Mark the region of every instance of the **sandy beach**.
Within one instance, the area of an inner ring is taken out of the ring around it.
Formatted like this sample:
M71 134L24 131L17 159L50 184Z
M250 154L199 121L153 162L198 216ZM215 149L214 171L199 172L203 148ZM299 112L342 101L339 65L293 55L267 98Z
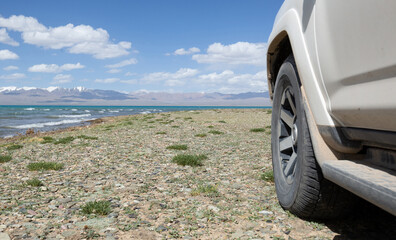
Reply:
M375 210L374 216L383 219L374 224L366 224L370 215L329 223L321 223L302 220L283 210L278 204L271 176L271 111L264 109L224 109L220 110L188 111L137 115L107 118L88 126L71 128L63 131L21 137L0 141L0 239L223 239L349 239L355 236L371 236L379 231L386 238L395 228L395 221L383 212ZM178 155L184 157L189 156L199 162L195 166L183 165L174 158Z

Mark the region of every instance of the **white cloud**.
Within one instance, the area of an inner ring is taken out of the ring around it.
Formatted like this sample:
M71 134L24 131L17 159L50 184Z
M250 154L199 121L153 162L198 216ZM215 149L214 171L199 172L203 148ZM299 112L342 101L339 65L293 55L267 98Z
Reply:
M6 75L2 75L1 74L0 79L9 80L16 80L21 79L26 77L26 75L22 73L13 73L15 74Z
M109 68L121 68L128 65L137 64L137 60L134 58L130 58L132 59L125 60L115 64L107 65L104 67Z
M184 68L180 68L177 72L173 73L167 72L157 72L148 74L141 79L141 80L149 83L151 82L155 82L167 80L178 80L183 79L190 78L198 74L199 71L196 69Z
M221 73L213 73L201 75L193 81L208 89L208 91L215 91L225 93L237 93L246 92L253 91L251 92L264 91L268 91L266 73L266 71L261 71L254 74L237 74L230 70L226 70Z
M220 43L214 43L209 46L206 54L195 54L191 58L199 63L208 63L210 64L217 63L235 65L250 65L261 66L265 65L266 61L266 55L267 43L258 43L240 42L236 42L238 43L228 45L224 45Z
M65 64L60 66L56 64L40 64L29 67L28 71L33 72L34 72L53 73L65 71L68 71L76 69L81 69L85 67L85 66L79 63L75 63L77 64Z
M16 59L20 58L19 57L18 55L13 52L6 49L4 50L0 50L0 60Z
M95 82L102 83L114 83L119 81L119 79L117 78L108 78L104 79L96 79Z
M22 15L17 16L15 15L10 16L12 17L6 18L0 17L0 27L5 27L9 29L10 30L22 32L28 31L32 31L32 32L36 31L40 32L46 30L46 27L38 22L36 18L30 17L26 17Z
M165 83L166 86L170 86L171 87L184 85L185 83L184 81L178 80L172 79L174 80L167 80Z
M106 72L108 73L112 73L112 74L121 72L123 70L117 69L111 69Z
M101 28L95 29L88 25L79 25L75 26L72 24L56 27L47 27L40 23L34 17L26 17L22 15L16 16L14 15L8 18L0 17L0 27L4 27L10 30L21 32L23 41L23 42L50 49L58 49L67 48L70 53L79 54L89 54L98 59L112 58L130 54L128 50L131 48L131 43L123 41L116 43L111 42L108 32Z
M191 47L193 48L190 48L186 50L183 48L182 48L175 50L176 51L172 54L177 55L187 55L196 53L200 52L200 49L196 47Z
M71 82L73 79L73 77L71 75L67 74L58 74L53 78L53 82L52 80L51 84L62 84Z
M133 76L137 74L135 73L128 72L124 74L126 75L124 76Z
M121 80L120 82L128 84L136 84L139 82L135 79L131 79L129 80Z
M4 67L3 70L8 71L18 70L19 68L17 66L9 65L11 66Z
M2 28L1 30L0 28L0 42L3 43L13 46L19 46L19 43L17 42L9 36L6 30L7 29Z

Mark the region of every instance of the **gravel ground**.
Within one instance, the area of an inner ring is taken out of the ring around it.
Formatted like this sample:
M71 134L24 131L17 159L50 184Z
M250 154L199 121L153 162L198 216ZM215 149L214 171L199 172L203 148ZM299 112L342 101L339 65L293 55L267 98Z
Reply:
M277 202L274 185L271 180L270 123L270 111L261 109L228 109L151 114L107 118L90 126L72 128L65 131L28 136L0 142L0 156L10 155L13 159L0 161L0 239L159 239L338 239L386 237L394 236L395 218L367 204L364 213L359 213L342 221L321 223L302 220L283 210ZM201 167L181 166L171 160L178 154L206 155ZM29 164L38 162L62 163L63 167L59 170L29 170ZM90 202L97 206L103 203L104 207L91 211L87 210ZM174 144L187 146L186 150L167 149ZM261 128L253 133L252 128ZM378 218L375 224L370 220Z

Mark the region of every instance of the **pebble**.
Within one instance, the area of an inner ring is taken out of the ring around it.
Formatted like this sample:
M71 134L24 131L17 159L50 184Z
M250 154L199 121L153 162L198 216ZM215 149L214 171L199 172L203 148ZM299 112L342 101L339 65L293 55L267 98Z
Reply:
M0 233L0 240L11 240L11 239L7 233Z
M159 226L155 229L157 232L163 232L168 230L165 226L161 225Z
M0 232L4 231L7 227L6 225L0 225Z
M273 213L274 212L270 211L262 210L264 211L260 211L259 214L268 215L273 215Z

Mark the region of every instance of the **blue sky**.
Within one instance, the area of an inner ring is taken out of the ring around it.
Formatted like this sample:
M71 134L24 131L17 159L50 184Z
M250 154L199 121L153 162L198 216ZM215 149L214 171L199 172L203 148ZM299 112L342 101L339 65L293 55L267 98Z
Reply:
M141 91L192 92L212 92L235 93L267 90L266 81L265 60L266 42L270 33L275 16L283 1L269 0L207 0L148 0L134 1L130 0L104 1L29 1L13 0L2 4L0 11L0 87L12 86L21 87L41 87L57 86L68 88L80 86L95 89L108 89L127 92Z

